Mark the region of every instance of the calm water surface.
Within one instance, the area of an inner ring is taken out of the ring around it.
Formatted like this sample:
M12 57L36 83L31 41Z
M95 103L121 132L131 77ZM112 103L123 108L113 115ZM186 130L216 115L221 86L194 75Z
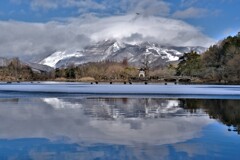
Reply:
M56 97L47 98L34 97L8 98L0 98L0 159L21 159L25 160L32 159L50 160L89 159L144 159L200 159L239 159L240 155L240 101L236 100L206 100L147 98L90 98L79 96L65 97Z

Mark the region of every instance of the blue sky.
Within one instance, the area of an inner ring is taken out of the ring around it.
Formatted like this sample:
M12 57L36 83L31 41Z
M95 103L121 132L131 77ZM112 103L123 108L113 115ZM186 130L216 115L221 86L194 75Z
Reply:
M111 30L124 23L116 23L117 20L123 22L123 18L129 18L131 14L133 18L138 12L140 15L134 19L141 19L138 24L145 25L151 25L150 22L154 21L153 19L163 18L166 20L170 20L170 30L179 34L189 35L182 40L182 41L203 36L199 41L199 45L202 45L203 38L209 38L209 42L205 46L210 44L210 39L215 42L229 35L235 35L240 29L240 16L239 12L240 8L240 0L0 0L0 36L7 36L6 32L12 32L11 36L16 43L12 43L9 39L8 46L15 45L17 49L7 49L5 43L4 50L0 50L2 52L10 54L14 54L16 51L24 53L29 52L28 54L32 53L49 52L45 50L40 50L33 47L29 49L30 44L34 47L34 41L32 44L32 39L26 36L26 40L25 44L17 44L23 39L20 37L14 37L13 34L17 35L21 34L18 30L17 25L23 27L23 30L28 27L29 31L25 29L26 35L32 36L36 38L37 36L41 38L37 43L46 40L47 36L41 36L44 33L48 34L50 25L53 28L57 28L66 27L60 32L69 32L69 28L74 28L74 25L80 25L80 29L78 29L79 35L85 37L84 41L89 38L90 42L93 36L95 39L97 35L85 34L86 25L91 19L91 28L94 24L95 19L98 25L102 24L107 21L112 28L107 27ZM180 28L183 22L183 25L189 25L195 29L191 34L194 37L188 37L191 35L185 31L176 30L178 24ZM39 30L40 26L44 26L44 30L43 33L38 35L33 35L36 33L30 31L33 30ZM136 34L140 34L144 37L149 37L153 34L145 34L140 31ZM127 28L132 31L128 33L130 37L135 34L132 30L130 24ZM104 33L107 31L92 29L92 32ZM60 46L57 46L50 49L49 51L57 50ZM62 44L60 48L65 49L68 44ZM198 44L194 42L195 43L187 43L182 45ZM141 28L142 30L153 29L153 28ZM45 45L40 47L49 48L50 46ZM175 41L176 37L168 41ZM6 38L1 40L5 42ZM155 26L154 30L158 30ZM38 24L37 29L35 24ZM127 33L124 33L125 38ZM182 44L175 42L179 45ZM62 22L64 22L64 27Z
M82 6L73 6L75 5L66 6L59 4L65 2L50 0L43 0L43 3L37 3L42 0L3 0L0 3L0 20L5 21L12 20L30 22L46 22L60 18L77 17L83 14L90 14L94 13L98 16L105 16L120 15L125 14L129 11L127 9L115 4L121 4L115 0L106 1L102 0L95 0L95 3L100 4L107 6L106 8L91 8L91 6L86 6L87 11L80 12ZM189 16L183 17L175 17L181 19L195 26L200 27L203 32L213 38L217 39L221 37L225 36L225 34L235 34L240 27L240 1L236 0L172 0L164 1L168 3L170 11L169 10L169 15L164 15L167 17L171 17L175 12L180 11L185 11L190 8L194 8L200 12L196 16L194 13L192 16L190 11ZM48 5L47 2L52 3L52 5ZM112 4L104 4L104 2L110 3ZM161 10L159 10L159 14L161 15ZM83 0L77 0L80 1L85 1ZM148 2L151 3L151 0ZM56 5L55 7L54 2Z

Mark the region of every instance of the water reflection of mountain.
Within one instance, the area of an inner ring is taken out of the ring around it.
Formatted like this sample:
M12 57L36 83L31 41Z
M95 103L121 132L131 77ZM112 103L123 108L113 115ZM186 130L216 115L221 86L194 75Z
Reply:
M93 118L110 120L119 119L131 119L140 118L144 119L147 118L164 118L178 116L185 116L190 115L188 111L184 110L181 106L181 100L152 99L148 98L138 99L116 98L103 98L105 99L100 98L92 99L89 102L89 99L54 99L44 99L44 101L52 105L56 108L68 108L71 104L71 107L80 108L83 110L84 114L88 116ZM199 109L198 116L202 114L202 113Z
M101 103L103 101L98 99L95 100L100 102L99 104L95 104L90 106L84 107L84 113L89 116L98 118L107 119L119 119L123 118L127 119L142 118L153 118L164 117L175 116L178 114L183 114L184 110L183 109L179 107L179 102L178 100L174 100L152 99L108 99L104 101L106 103Z
M177 99L173 99L169 100L163 99L154 99L148 98L138 99L116 98L97 98L90 101L87 99L66 99L62 100L57 98L58 104L65 103L57 106L63 106L68 107L66 104L76 107L81 107L85 115L93 118L109 120L124 119L133 119L139 118L143 119L150 118L166 118L180 116L200 116L208 114L210 118L218 120L229 127L228 131L234 131L240 133L240 105L239 101L235 100L205 100ZM45 99L46 102L50 100Z

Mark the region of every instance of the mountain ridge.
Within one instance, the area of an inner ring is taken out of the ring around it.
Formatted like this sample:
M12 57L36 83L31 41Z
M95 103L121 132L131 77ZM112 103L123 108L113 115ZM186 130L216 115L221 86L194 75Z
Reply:
M73 52L65 50L66 51L58 51L42 59L39 64L46 65L51 67L56 68L66 67L70 65L78 65L90 62L96 62L108 60L112 61L116 61L121 62L125 57L131 65L137 66L141 65L142 62L145 57L148 57L151 65L156 66L161 65L165 65L170 62L176 61L185 53L192 51L196 51L198 53L203 53L207 49L200 46L164 46L157 43L149 42L144 42L133 44L123 42L114 40L104 40L106 41L101 41L91 45L86 46L84 49L80 50L73 51Z

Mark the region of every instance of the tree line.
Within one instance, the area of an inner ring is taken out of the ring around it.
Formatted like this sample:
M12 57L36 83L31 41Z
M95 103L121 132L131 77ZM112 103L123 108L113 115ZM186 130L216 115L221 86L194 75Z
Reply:
M126 58L121 61L123 62L109 61L110 60L99 62L92 62L76 66L75 65L71 65L67 67L63 68L57 68L49 72L44 72L40 73L35 71L31 67L23 63L17 58L11 60L11 62L6 66L0 67L0 81L43 81L47 80L66 81L123 81L138 80L139 68L144 67L146 68L146 75L145 80L151 78L156 80L160 77L167 76L173 76L175 73L175 68L171 65L164 67L160 67L152 68L148 62L143 61L143 65L140 67L129 65L128 61Z

